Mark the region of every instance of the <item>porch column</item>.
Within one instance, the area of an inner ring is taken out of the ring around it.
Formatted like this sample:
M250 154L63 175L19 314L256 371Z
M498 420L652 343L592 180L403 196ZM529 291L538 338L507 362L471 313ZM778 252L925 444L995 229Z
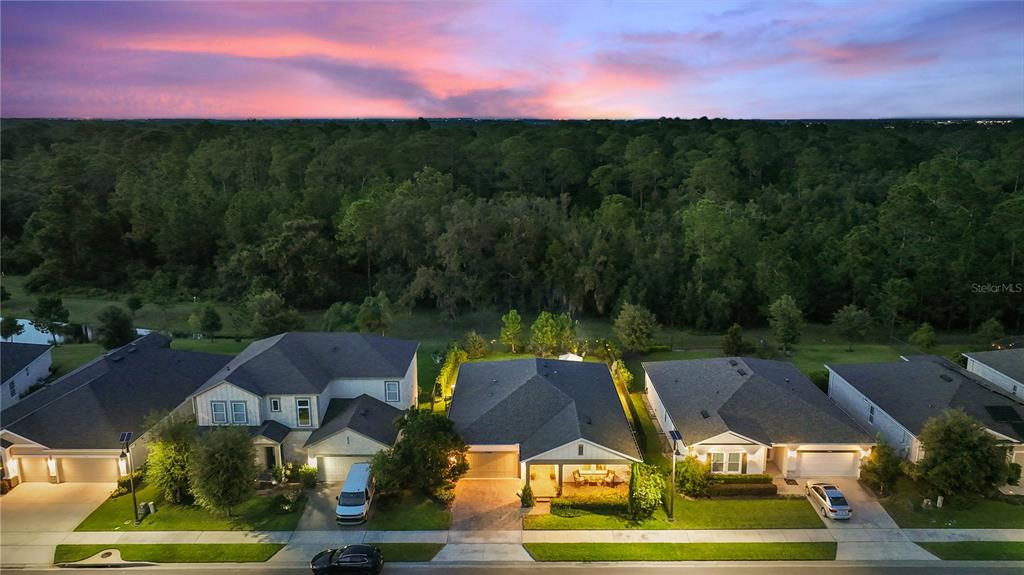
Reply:
M557 496L561 497L562 493L564 477L563 470L563 464L559 463L557 466L558 485L557 492Z
M531 485L531 489L532 488L531 481L531 464L530 462L526 462L525 475L526 475L525 479L527 485Z

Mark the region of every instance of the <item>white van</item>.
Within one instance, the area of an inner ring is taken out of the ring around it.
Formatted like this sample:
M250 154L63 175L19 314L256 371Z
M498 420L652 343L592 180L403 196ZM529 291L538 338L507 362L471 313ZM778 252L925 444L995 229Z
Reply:
M365 463L352 464L337 500L336 515L336 521L340 524L358 524L366 521L374 492L374 487L369 464Z

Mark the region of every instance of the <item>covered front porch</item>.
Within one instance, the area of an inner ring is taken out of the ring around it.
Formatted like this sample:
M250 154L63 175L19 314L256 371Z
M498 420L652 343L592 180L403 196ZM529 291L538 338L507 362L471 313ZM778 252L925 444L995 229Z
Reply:
M533 491L535 498L543 500L559 497L594 495L606 493L627 493L631 467L629 463L615 463L545 462L525 462L525 476Z

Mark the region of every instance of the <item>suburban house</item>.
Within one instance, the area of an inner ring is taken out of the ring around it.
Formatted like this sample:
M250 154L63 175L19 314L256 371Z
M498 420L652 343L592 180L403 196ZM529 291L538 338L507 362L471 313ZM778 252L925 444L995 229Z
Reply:
M0 389L0 410L17 403L30 388L48 377L52 361L51 354L52 346L48 345L21 343L0 342L0 378L2 382Z
M1024 349L1007 349L994 351L972 352L963 354L967 361L967 370L1004 389L1017 398L1024 398Z
M1011 396L1009 392L943 358L936 356L910 356L899 362L839 365L827 365L829 373L829 396L869 432L879 434L906 458L916 462L924 455L918 436L928 420L950 409L958 409L980 422L994 435L1012 447L1011 456L1015 462L1024 464L1024 402Z
M149 334L99 357L0 412L0 441L5 479L16 485L21 482L113 482L127 473L127 458L122 458L121 432L133 433L130 451L134 465L139 466L146 458L147 427L152 413L169 413L177 409L199 386L228 362L227 356L169 349L169 338L156 334Z
M559 493L564 482L573 482L583 475L598 474L613 484L628 481L632 462L641 462L642 456L626 417L622 401L606 365L599 363L534 358L502 361L464 363L460 367L448 415L456 431L469 446L467 478L490 479L521 479L530 482L536 497L550 497Z
M248 428L258 449L257 462L268 469L287 462L307 463L319 469L321 480L342 481L352 463L367 462L378 451L392 445L396 438L395 423L405 410L417 406L417 342L360 333L323 333L289 332L254 342L204 382L189 399L200 428L225 425L242 425Z
M671 443L673 430L680 435L676 450L708 462L713 473L736 474L770 473L787 477L858 477L861 459L869 454L874 442L873 438L824 394L790 362L731 357L725 358L644 362L646 396L651 408L651 418L657 421Z

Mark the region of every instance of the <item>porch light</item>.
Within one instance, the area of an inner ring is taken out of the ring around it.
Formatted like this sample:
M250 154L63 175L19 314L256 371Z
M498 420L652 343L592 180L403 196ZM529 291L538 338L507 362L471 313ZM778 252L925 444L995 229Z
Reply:
M119 471L119 475L123 476L127 475L128 471L127 470L127 455L123 450L118 459Z
M308 456L307 459L307 465L311 466L312 467L317 468L317 458L312 456Z
M47 459L48 472L51 477L57 477L57 462L55 458L50 455Z
M6 461L7 468L9 477L20 477L20 471L19 462L17 458L11 458Z

